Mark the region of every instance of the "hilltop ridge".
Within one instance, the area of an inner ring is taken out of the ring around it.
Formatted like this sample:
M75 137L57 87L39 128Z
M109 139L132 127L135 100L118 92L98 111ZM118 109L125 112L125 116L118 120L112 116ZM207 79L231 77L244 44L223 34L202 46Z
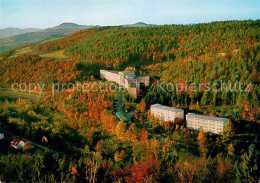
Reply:
M64 22L57 26L52 27L44 29L26 29L17 33L8 33L10 34L4 33L7 31L5 30L0 30L0 52L19 46L27 42L31 42L29 43L40 41L45 39L61 37L69 35L77 31L85 29L101 27L103 26L95 25L80 25L75 23L69 22ZM147 24L143 22L138 22L134 24L130 24L122 25L124 27L142 27L153 26L153 24ZM20 29L16 28L11 28L17 31L16 32ZM1 32L3 32L2 35L2 40L1 37Z

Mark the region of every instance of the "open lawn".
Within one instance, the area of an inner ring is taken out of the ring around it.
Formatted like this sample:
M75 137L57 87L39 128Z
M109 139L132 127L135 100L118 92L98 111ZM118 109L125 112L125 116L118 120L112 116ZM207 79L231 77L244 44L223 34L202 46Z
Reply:
M46 39L40 42L40 44L49 42L57 40L63 38L61 37L56 37L58 38L54 38Z
M29 45L28 47L26 47L19 49L15 50L14 54L10 57L14 57L22 54L32 53L33 51Z
M64 54L64 50L60 50L60 51L48 53L42 54L41 53L40 57L47 58L52 58L63 59L67 59L68 57Z
M13 91L9 88L0 88L0 100L11 99L17 99L22 98L20 99L25 99L29 100L33 102L37 102L43 97L45 93L44 92L40 94L39 91L35 91L30 93L29 92L28 90L22 91Z

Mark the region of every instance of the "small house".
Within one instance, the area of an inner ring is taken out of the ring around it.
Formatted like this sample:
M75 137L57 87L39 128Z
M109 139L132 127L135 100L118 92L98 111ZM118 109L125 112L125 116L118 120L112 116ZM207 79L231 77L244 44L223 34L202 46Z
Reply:
M17 139L13 139L12 143L11 141L11 146L15 148L16 149L20 149L24 147L25 145L24 141L21 140L16 138Z

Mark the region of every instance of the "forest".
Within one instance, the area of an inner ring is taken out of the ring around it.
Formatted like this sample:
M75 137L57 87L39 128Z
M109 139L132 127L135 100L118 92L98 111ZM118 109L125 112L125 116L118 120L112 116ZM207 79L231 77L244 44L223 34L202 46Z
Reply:
M82 30L60 39L42 41L24 45L24 47L30 47L30 52L16 55L16 50L22 47L0 53L0 89L8 89L15 83L45 83L44 93L38 101L16 97L0 96L0 129L6 133L6 138L0 141L0 180L4 182L62 182L254 182L260 181L260 151L259 136L260 128L259 113L260 49L259 20L238 21L214 22L208 24L152 26L148 27L102 27ZM150 78L150 86L141 99L133 100L127 93L123 93L122 110L132 112L133 116L125 121L120 121L116 115L116 106L119 99L119 93L108 90L97 91L69 90L57 91L54 96L51 90L51 83L63 84L81 82L87 82L94 86L100 80L99 69L118 70L127 70L132 67L138 74L148 74ZM176 120L173 124L151 117L150 106L156 103L176 107L191 112L213 116L225 117L230 119L221 135L192 130L186 127L185 122ZM164 82L163 87L168 83L180 83L184 86L191 84L201 84L198 91L179 89L171 91L156 90L158 82ZM247 84L243 91L226 88L222 90L218 87L213 91L206 92L205 88L206 84L223 83L233 86L240 83ZM11 134L28 140L28 144L22 149L18 150L10 147ZM40 55L47 53L53 53L63 50L67 58L45 58ZM42 141L43 137L47 138L48 142Z

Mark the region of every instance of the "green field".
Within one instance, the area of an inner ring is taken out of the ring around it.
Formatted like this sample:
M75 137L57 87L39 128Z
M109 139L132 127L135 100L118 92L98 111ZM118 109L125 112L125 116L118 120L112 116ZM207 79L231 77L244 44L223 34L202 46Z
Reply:
M19 49L15 50L15 51L13 55L10 57L14 57L22 54L32 53L33 51L31 47L29 46L27 47L26 47Z
M32 91L30 94L29 90L21 91L12 91L11 88L0 88L0 100L11 99L16 99L20 98L23 99L27 99L33 102L37 102L43 97L45 93L43 92L41 95L39 91Z
M63 37L58 37L56 38L46 39L40 42L41 43L45 43L49 42L60 39Z
M63 59L67 59L68 57L64 54L64 50L60 50L60 51L48 53L42 54L41 53L40 57L47 58L52 58Z

